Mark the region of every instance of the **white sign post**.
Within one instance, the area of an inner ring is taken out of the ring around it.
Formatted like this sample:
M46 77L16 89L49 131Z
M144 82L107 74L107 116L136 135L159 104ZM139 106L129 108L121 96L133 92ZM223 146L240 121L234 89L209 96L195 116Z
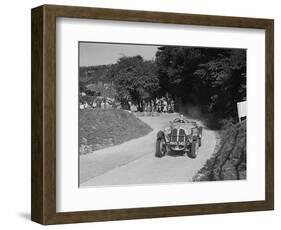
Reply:
M239 122L241 122L241 118L246 117L247 115L247 101L242 101L244 102L238 102L237 105L238 114Z

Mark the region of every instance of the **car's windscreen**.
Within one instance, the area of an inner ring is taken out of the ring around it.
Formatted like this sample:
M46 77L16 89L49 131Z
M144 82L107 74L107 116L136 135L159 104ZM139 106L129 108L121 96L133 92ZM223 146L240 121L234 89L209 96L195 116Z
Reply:
M177 118L176 119L175 118L173 122L176 123L185 123L185 121L181 119Z

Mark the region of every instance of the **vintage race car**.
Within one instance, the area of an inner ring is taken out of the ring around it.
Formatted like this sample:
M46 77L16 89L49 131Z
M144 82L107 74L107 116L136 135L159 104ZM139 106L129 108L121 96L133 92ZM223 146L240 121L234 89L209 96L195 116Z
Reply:
M186 120L181 116L170 122L170 126L166 128L162 131L162 130L157 133L156 147L156 151L155 156L158 157L162 157L166 155L170 151L180 151L184 153L188 156L192 158L196 158L198 153L199 147L201 147L202 141L202 132L203 128L199 126L196 122Z

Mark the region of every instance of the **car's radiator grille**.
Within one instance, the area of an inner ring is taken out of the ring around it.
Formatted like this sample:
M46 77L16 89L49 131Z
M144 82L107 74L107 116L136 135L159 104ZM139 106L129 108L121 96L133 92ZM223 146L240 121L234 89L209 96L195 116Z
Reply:
M179 137L178 141L180 142L184 142L185 140L185 131L182 129L180 129L179 132Z
M173 142L177 142L177 129L172 129L171 134L171 141Z
M170 135L171 139L171 142L184 142L185 140L185 131L182 129L179 130L179 133L177 129L173 129L171 132L171 137Z

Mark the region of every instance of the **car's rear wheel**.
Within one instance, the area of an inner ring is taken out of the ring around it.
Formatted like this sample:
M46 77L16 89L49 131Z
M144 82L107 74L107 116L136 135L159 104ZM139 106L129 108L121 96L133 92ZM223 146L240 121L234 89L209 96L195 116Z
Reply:
M194 140L192 143L191 147L190 156L192 158L196 158L198 154L199 148L199 144L198 140Z
M164 138L162 137L160 138L158 138L156 142L156 151L155 156L157 157L161 157L165 156L166 152L167 152L166 147L166 143Z

